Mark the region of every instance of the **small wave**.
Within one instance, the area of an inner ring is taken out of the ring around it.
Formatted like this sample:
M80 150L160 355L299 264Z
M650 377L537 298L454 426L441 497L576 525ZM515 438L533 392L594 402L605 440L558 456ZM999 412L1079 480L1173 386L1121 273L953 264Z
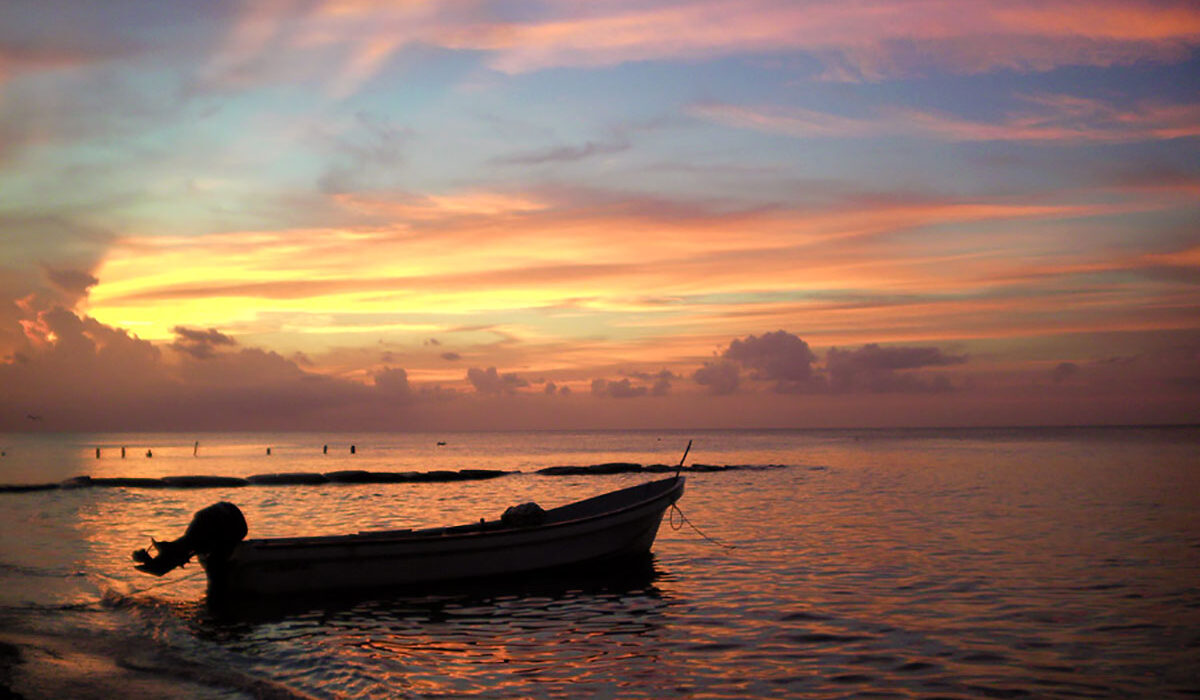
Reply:
M794 642L805 644L827 644L850 643L862 641L869 639L870 637L859 635L846 635L818 632L810 632L812 633L789 634L785 637Z
M75 571L66 572L49 568L17 564L0 561L0 572L33 577L39 577L62 578L80 576L84 576L84 573Z
M799 611L786 614L779 619L782 621L824 621L829 619L829 617L808 611Z

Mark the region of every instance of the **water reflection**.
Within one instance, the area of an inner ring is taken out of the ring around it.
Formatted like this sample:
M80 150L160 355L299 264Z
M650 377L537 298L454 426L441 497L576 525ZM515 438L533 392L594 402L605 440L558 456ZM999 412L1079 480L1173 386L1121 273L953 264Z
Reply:
M192 621L193 633L272 669L275 677L302 676L307 685L340 696L369 696L387 693L424 695L457 694L507 696L532 683L581 690L591 683L611 688L614 675L635 681L661 672L656 666L664 653L662 638L671 601L654 583L662 575L650 555L616 566L564 573L406 590L401 594L289 599L285 602L212 600Z
M568 596L616 596L629 595L661 597L661 592L653 583L663 575L656 564L652 553L589 566L523 575L407 586L403 588L284 596L207 596L204 622L214 630L231 629L278 621L297 616L309 616L318 611L327 618L344 611L371 612L412 609L424 613L450 605L489 606L495 601L513 599L555 600Z

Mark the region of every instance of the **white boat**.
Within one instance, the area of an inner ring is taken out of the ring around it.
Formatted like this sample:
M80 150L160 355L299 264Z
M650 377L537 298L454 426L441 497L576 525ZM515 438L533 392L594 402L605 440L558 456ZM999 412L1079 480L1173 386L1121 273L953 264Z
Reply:
M244 540L228 546L197 546L206 536L192 533L200 513L185 537L175 543L156 543L161 555L151 559L144 550L134 555L142 570L161 575L180 557L197 554L207 574L210 594L220 596L243 594L273 595L393 587L444 581L513 576L625 558L649 552L666 510L682 496L685 479L678 476L641 484L544 511L534 507L534 521L519 525L508 518L453 527L356 533L349 535ZM174 548L174 560L158 565L161 559ZM218 504L232 508L239 520L242 514L230 504ZM246 533L243 519L241 528L238 540Z

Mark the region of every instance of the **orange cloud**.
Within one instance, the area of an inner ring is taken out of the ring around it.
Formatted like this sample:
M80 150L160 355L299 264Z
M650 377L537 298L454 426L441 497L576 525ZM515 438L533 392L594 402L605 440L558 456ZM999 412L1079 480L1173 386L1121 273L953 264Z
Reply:
M336 354L335 348L383 342L402 349L434 336L453 340L453 347L421 354L405 366L415 380L461 380L461 367L450 373L440 353L450 350L479 365L552 373L555 380L583 380L581 368L631 362L652 365L692 361L725 338L766 327L799 328L820 342L846 344L935 338L960 321L965 335L1006 334L1003 310L1029 304L1021 294L999 295L988 308L988 290L1033 283L1004 277L1028 268L1026 256L1043 249L1042 234L1036 227L1026 236L1007 236L1001 250L987 228L1019 221L1023 229L1075 219L1141 211L1148 205L1139 199L1045 203L1034 201L860 198L823 208L784 210L726 210L719 204L682 206L653 200L609 200L601 193L515 195L475 191L424 197L337 196L343 205L378 219L373 227L230 233L196 237L127 238L115 246L98 270L87 308L96 319L154 341L171 341L176 326L212 328L287 352L305 351L326 371L347 374L385 365L381 355Z

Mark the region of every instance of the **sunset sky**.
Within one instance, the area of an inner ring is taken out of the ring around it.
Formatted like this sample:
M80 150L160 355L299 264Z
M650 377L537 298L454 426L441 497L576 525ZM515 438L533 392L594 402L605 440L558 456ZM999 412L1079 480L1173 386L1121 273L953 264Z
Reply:
M1188 2L1022 0L590 2L13 2L0 7L0 430L108 430L818 427L1200 422L1200 4Z

